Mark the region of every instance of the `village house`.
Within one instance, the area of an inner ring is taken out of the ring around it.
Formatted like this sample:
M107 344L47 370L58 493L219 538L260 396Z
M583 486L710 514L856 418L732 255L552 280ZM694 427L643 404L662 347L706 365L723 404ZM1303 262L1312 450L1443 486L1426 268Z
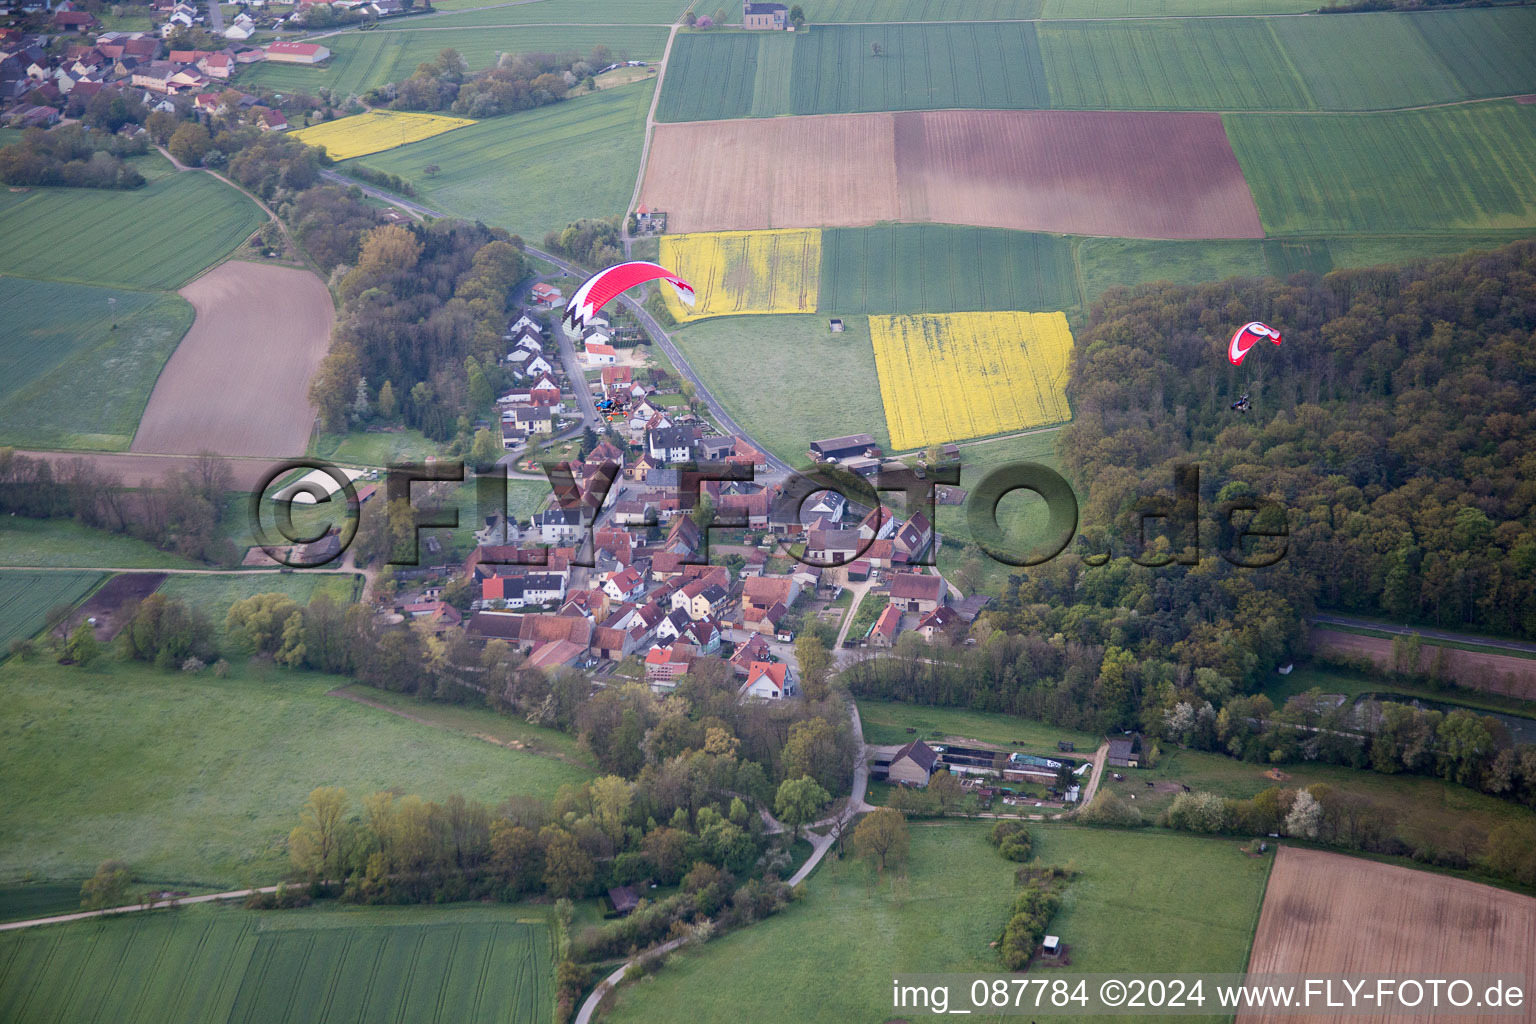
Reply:
M923 615L933 611L944 601L945 587L942 577L935 575L920 575L913 573L896 573L892 579L890 589L891 606Z
M942 605L921 617L916 630L930 643L940 634L951 634L962 625L959 613L948 605Z
M672 595L672 607L676 609L680 608L686 611L691 619L697 620L722 614L729 600L729 594L723 586L709 578L699 578L690 582Z
M647 436L647 450L652 457L668 463L682 463L691 461L698 438L697 429L690 427L667 427L661 429L651 430Z
M893 603L884 608L872 627L868 640L869 644L875 647L888 648L893 646L900 632L903 613L901 609Z
M858 530L820 529L810 529L807 533L805 556L808 561L825 565L839 565L853 560L858 554L862 545Z
M631 567L611 576L603 585L603 589L612 601L633 602L643 597L645 590L645 580L643 574Z
M694 659L694 651L691 646L681 643L674 643L664 647L660 646L652 646L645 659L646 680L654 690L669 692L676 687L676 680L687 672Z
M535 514L532 518L532 525L539 535L544 544L554 544L579 540L587 522L581 509L554 508Z
M729 661L735 675L746 677L753 662L768 661L770 651L767 638L754 633L746 642L738 644Z
M787 699L798 694L798 687L787 665L783 663L754 662L749 668L747 676L738 693L740 699L773 700Z
M783 4L768 2L759 3L745 2L743 6L743 28L754 30L773 30L784 31L789 27L788 8Z
M892 757L888 770L887 778L891 783L926 786L930 779L938 759L936 752L921 740L913 740L899 749Z

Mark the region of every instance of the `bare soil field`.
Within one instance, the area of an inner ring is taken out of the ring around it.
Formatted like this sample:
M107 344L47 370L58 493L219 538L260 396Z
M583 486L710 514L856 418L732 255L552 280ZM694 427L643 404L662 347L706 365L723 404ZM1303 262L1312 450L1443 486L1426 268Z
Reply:
M131 446L133 452L194 454L205 450L228 456L290 456L304 453L315 416L308 398L308 383L327 350L334 314L332 299L324 283L312 273L291 268L230 261L192 282L179 292L194 306L196 321L159 376Z
M649 206L669 212L669 230L681 232L771 228L861 226L891 220L982 225L1032 231L1170 239L1263 237L1258 213L1218 114L970 110L817 116L658 125L641 194Z
M1536 699L1536 659L1434 646L1427 639L1420 649L1420 670L1428 672L1439 652L1444 651L1444 669L1447 676L1459 685L1472 689L1530 700ZM1311 629L1310 641L1314 650L1355 657L1366 656L1377 664L1389 668L1393 667L1392 640L1324 629Z
M1519 973L1526 970L1536 946L1536 899L1461 879L1325 852L1280 846L1271 873L1248 966L1249 973L1357 974L1426 978L1478 973ZM1436 1016L1436 1020L1536 1021L1536 1007L1528 1002L1523 1016ZM1297 1017L1258 1011L1238 1014L1239 1024L1292 1021ZM1395 1019L1379 1015L1330 1017L1336 1022Z
M56 630L57 635L67 636L80 622L95 618L94 633L99 641L106 642L114 638L125 624L119 613L129 602L137 602L155 592L167 577L165 573L122 573L112 577L74 611Z

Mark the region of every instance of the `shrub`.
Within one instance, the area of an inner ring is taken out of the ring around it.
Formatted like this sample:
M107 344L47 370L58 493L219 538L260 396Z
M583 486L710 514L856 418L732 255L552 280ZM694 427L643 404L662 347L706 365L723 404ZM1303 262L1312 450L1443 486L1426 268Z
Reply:
M1105 825L1123 827L1140 827L1144 822L1138 810L1109 791L1101 791L1088 806L1078 812L1075 819L1080 823Z
M991 832L990 840L1004 858L1012 861L1023 862L1029 860L1032 855L1032 838L1022 822L1004 820L997 823Z

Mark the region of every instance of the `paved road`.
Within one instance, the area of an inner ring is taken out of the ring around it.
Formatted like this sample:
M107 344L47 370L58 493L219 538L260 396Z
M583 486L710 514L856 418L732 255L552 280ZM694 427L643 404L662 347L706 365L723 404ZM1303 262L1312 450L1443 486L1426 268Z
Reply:
M1536 643L1496 639L1437 629L1391 625L1365 619L1328 615L1315 615L1308 620L1314 624L1344 626L1366 629L1398 635L1417 635L1429 640L1441 640L1501 650L1515 651L1527 654L1536 654Z
M776 474L788 474L793 468L744 431L725 410L718 400L705 386L663 328L637 300L628 295L621 295L619 301L630 310L658 346L668 357L682 376L694 385L698 397L705 405L723 430L740 438L764 454L769 468ZM419 216L447 217L451 215L399 197L342 175L332 170L321 170L321 176L327 180L343 185L356 187L366 194ZM587 273L563 258L526 245L527 252L580 279Z

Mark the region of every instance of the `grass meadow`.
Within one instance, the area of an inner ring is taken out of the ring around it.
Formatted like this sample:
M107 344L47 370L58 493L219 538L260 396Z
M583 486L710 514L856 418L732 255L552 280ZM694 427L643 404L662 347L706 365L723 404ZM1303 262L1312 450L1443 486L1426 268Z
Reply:
M1396 834L1417 847L1456 848L1465 837L1476 851L1481 849L1483 838L1495 827L1510 821L1536 823L1536 811L1440 779L1415 775L1389 775L1318 763L1283 764L1276 767L1286 776L1282 782L1266 775L1269 766L1240 761L1222 755L1189 750L1165 749L1155 768L1123 771L1126 780L1118 782L1106 774L1100 786L1125 798L1135 794L1134 804L1149 821L1171 804L1176 792L1156 792L1147 788L1147 782L1169 781L1234 798L1247 798L1271 786L1304 787L1321 783L1365 798L1387 809L1396 819Z
M717 317L682 327L673 333L673 340L704 383L749 435L794 466L806 462L810 440L869 431L881 447L890 448L867 317L849 317L843 333L831 333L824 315Z
M0 442L26 447L128 450L158 373L192 323L193 309L177 295L0 277L0 320L7 324L0 350Z
M0 236L8 241L0 250L0 273L102 286L167 290L177 288L226 256L267 220L264 213L243 194L206 173L183 173L159 179L133 191L55 188L36 188L15 192L0 192Z
M433 27L441 25L483 24L506 25L614 25L618 24L669 25L679 21L689 4L689 0L547 0L487 7L485 0L439 0L432 5L437 10L445 13L420 22L407 22L410 26ZM466 8L487 8L482 10L462 10Z
M553 945L547 911L525 906L484 907L304 909L262 913L227 907L198 906L171 912L152 912L0 935L0 1020L110 1020L124 1024L214 1020L242 1024L271 1021L436 1020L509 1024L547 1024L554 1006Z
M228 677L163 673L138 663L107 661L87 669L13 660L0 667L0 775L7 779L7 811L0 823L0 878L84 878L108 857L126 861L140 878L219 886L269 884L289 870L285 839L308 792L318 785L341 785L358 801L367 793L388 788L440 800L455 792L495 804L513 793L550 797L561 784L588 779L592 773L575 765L475 739L328 694L343 678L236 665Z
M355 601L362 579L354 574L296 573L248 573L224 575L203 575L175 574L168 576L157 592L171 598L179 599L208 616L212 624L215 643L223 649L231 646L225 626L229 609L235 602L258 594L281 593L301 604L306 604L323 593L342 605Z
M141 540L88 527L63 519L38 520L15 516L0 518L0 565L58 568L207 568L204 564L159 549Z
M5 569L0 571L0 657L12 641L32 636L43 629L48 612L57 607L75 605L103 579L101 574L90 572L45 572Z
M986 840L988 824L947 822L912 824L909 865L882 877L853 859L827 861L807 883L805 897L776 917L673 956L658 974L621 989L607 1019L611 1024L672 1019L683 1005L691 1022L875 1024L892 1018L891 977L898 973L1002 973L1001 960L988 944L1001 935L1015 890L1013 863L1004 860ZM1270 860L1242 856L1234 842L1181 836L1102 831L1064 826L1031 826L1039 864L1073 864L1081 873L1063 893L1062 907L1050 928L1070 945L1073 971L1243 971L1256 922Z
M420 201L459 216L507 229L536 243L547 233L580 218L623 215L630 197L643 140L645 120L654 84L636 84L580 97L530 111L485 120L431 139L367 157L368 166L409 179L420 193ZM435 163L441 170L429 179L422 169Z
M875 744L903 744L915 738L933 742L944 737L955 737L1008 747L1018 743L1022 749L1049 754L1055 753L1058 740L1074 742L1077 756L1091 755L1102 741L1102 737L1033 720L1004 714L980 712L967 709L923 706L899 702L861 698L857 701L865 742ZM916 734L906 733L908 728L916 728Z
M325 38L333 56L321 67L261 62L242 73L241 83L266 88L312 93L326 87L338 98L361 94L378 86L408 78L418 64L435 60L442 49L457 49L471 70L489 69L503 53L545 53L587 55L598 45L608 45L616 59L655 59L663 54L667 32L664 28L595 26L451 27L452 14L422 20L419 27L445 30L422 31L404 27L398 29L344 32Z

